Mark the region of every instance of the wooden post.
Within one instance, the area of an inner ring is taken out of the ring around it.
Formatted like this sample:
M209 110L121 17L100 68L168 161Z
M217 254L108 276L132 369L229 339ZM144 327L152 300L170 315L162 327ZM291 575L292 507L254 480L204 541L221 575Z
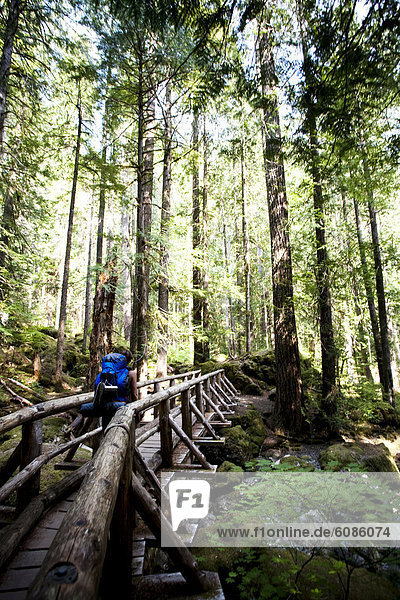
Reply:
M161 387L159 382L155 382L154 385L154 389L153 393L157 393L160 391ZM159 407L157 404L154 408L153 412L154 416L154 419L158 417L159 411Z
M3 467L1 468L0 473L0 486L2 487L13 474L20 464L21 460L21 443L20 441L14 449L11 455L7 460Z
M202 394L202 390L203 386L201 382L197 384L196 384L195 388L196 396L196 403L197 407L202 414L204 414L204 407Z
M159 407L159 418L160 436L161 454L164 467L171 467L173 463L173 452L172 433L169 421L170 405L170 399L165 400L160 402Z
M175 407L176 403L176 398L174 397L175 398L171 398L170 403L170 407L171 409ZM172 378L170 381L170 387L173 387L175 384L175 378Z
M220 385L221 380L222 376L222 372L221 372L217 373L217 374L215 378L217 384Z
M26 423L22 425L21 455L20 470L24 469L31 461L40 456L42 447L42 440L43 422L41 420L30 423ZM21 512L29 503L33 497L38 495L40 490L40 471L18 488L17 495L17 512Z
M182 425L183 430L190 439L192 438L192 418L190 404L191 390L189 389L182 393L180 398L181 400Z
M210 380L211 379L207 378L204 383L203 389L204 387L205 399L203 395L203 398L206 400L205 405L205 410L206 412L210 412L210 407L208 403L207 402L207 398L211 397L210 384Z

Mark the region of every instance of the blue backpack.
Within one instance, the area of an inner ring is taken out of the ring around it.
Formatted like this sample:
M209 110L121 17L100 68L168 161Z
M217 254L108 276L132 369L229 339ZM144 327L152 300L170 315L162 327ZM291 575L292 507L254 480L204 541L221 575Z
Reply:
M103 396L103 402L128 402L130 393L129 382L129 371L126 357L124 355L116 353L112 353L103 357L102 362L102 370L95 379L95 391L101 381L105 386Z

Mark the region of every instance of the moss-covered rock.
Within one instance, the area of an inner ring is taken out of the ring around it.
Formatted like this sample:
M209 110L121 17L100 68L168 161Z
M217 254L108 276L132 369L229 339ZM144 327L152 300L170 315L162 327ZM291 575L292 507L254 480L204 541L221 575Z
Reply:
M254 452L254 448L251 440L244 430L240 425L238 425L227 430L225 436L224 456L226 460L235 464L242 465L252 457Z
M229 461L225 461L217 468L217 472L242 472L243 470L241 467Z
M378 402L373 405L372 413L369 419L370 422L382 427L387 426L391 426L395 427L399 425L399 418L397 413L393 406L388 403L390 402Z
M337 471L346 470L351 465L356 464L366 471L375 472L398 472L396 465L387 447L382 443L376 445L372 444L358 442L336 443L320 453L319 460L322 469L332 471Z

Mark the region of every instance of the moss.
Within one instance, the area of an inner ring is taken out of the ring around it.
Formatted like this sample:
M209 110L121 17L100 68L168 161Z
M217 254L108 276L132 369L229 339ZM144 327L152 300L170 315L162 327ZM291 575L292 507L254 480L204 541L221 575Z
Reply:
M374 403L371 416L369 417L369 421L380 426L391 426L395 427L399 425L399 418L394 408L387 402L378 402Z
M240 425L230 428L225 435L225 445L223 449L223 456L229 461L239 465L242 465L253 456L254 449L251 441L249 437Z
M69 422L67 418L63 417L51 416L53 417L48 417L43 420L43 442L52 442L62 437L62 432L63 426L68 424Z
M248 383L250 384L245 385L242 391L247 395L254 396L262 396L263 392L261 386L253 382Z
M196 366L196 367L201 369L202 374L205 374L210 373L221 368L221 364L213 361L207 361Z
M345 469L351 464L355 463L367 471L374 472L398 472L396 465L387 448L383 443L377 445L358 442L346 442L348 443L335 444L320 453L319 459L322 469L330 471L340 471Z
M217 469L218 472L240 472L244 470L239 466L229 461L224 461Z

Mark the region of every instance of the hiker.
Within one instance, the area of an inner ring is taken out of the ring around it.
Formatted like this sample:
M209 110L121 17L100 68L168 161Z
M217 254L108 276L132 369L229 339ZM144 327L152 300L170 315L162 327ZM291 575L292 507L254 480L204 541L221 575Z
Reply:
M80 413L85 417L102 417L103 432L118 409L129 403L137 400L137 381L136 370L132 370L128 366L132 359L132 353L128 350L121 350L123 351L107 354L102 360L102 371L98 375L95 382L95 394L93 402L86 403L81 406Z

